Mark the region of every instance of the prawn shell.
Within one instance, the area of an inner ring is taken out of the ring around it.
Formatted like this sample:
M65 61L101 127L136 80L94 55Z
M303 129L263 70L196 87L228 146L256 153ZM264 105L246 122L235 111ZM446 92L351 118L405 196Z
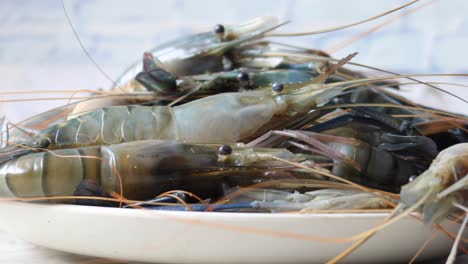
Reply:
M263 32L277 24L277 18L268 16L254 19L243 24L232 26L226 26L225 37L225 41L221 42L215 32L205 32L186 37L179 38L156 47L150 51L154 56L161 61L167 71L176 76L182 76L198 74L203 74L207 72L215 72L224 70L223 59L223 55L227 50L231 49L236 45L256 37L262 37ZM143 69L143 62L139 61L131 66L118 78L114 87L124 87L130 82L134 81L135 76Z

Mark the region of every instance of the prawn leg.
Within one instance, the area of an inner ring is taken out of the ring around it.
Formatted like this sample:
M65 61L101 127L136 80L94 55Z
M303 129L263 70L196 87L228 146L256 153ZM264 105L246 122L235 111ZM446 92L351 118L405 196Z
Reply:
M417 175L426 169L432 159L427 157L416 151L402 154L390 151L379 146L386 142L382 138L382 133L379 128L373 128L379 133L374 136L372 129L367 134L365 129L369 129L367 125L356 127L354 123L352 127L348 127L327 131L323 134L317 134L306 131L272 131L249 143L248 146L261 145L263 141L268 141L268 137L272 135L278 135L292 137L309 145L303 145L296 142L298 141L286 141L291 145L287 148L296 153L298 149L305 151L319 154L329 158L333 161L330 170L335 175L369 187L386 190L394 192L399 192L401 185L406 184L413 175ZM387 148L394 145L395 149L411 149L411 148L424 150L428 147L423 144L422 146L417 144L428 143L422 139L420 143L415 135L407 138L395 138L395 142L386 145ZM375 146L367 143L366 137L373 138ZM358 133L362 137L355 137ZM286 147L284 144L280 147Z
M348 122L346 120L352 121L354 119L363 121L367 120L373 123L377 122L389 128L393 129L395 133L399 133L407 135L420 135L420 132L410 123L406 121L381 112L369 107L358 106L350 108L350 114L347 115L346 118L334 120L335 121L326 123L327 121L320 123L322 127L333 127L333 122L337 122L336 127L340 125L344 125L343 121L344 122ZM341 104L351 104L351 102L346 99L338 98L336 100L332 100L328 105L336 105L338 109ZM315 129L323 129L324 128L319 127ZM318 132L317 130L313 132Z

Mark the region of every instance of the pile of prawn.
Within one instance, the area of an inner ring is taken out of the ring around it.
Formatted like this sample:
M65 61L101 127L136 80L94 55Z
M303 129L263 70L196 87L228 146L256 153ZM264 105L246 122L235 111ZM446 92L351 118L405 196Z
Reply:
M183 210L229 212L331 212L392 210L390 222L419 209L426 223L436 224L448 217L453 218L465 213L468 181L468 117L419 105L391 92L403 85L395 80L404 78L433 87L433 85L416 80L417 76L392 75L376 78L347 68L347 64L364 66L351 62L357 53L336 60L323 51L297 47L266 40L281 24L273 17L262 17L241 25L230 26L216 25L214 30L174 40L144 53L142 62L134 64L117 79L106 94L48 111L13 126L3 117L0 156L0 197L4 200L40 201L159 210Z

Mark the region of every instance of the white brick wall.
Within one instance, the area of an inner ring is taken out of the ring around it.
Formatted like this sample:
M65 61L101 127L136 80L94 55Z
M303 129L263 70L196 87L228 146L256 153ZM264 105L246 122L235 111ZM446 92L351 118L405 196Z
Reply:
M291 24L284 27L282 31L297 31L322 28L346 23L368 17L409 1L367 0L344 1L340 0L262 0L258 1L246 0L228 1L210 0L194 1L184 0L168 1L64 0L68 13L85 47L107 74L115 79L130 63L141 58L142 52L154 46L177 36L211 29L215 23L239 23L260 15L275 15L284 20L292 20ZM111 84L91 63L79 46L65 18L60 1L56 0L1 0L0 5L0 70L2 78L1 91L49 89L94 89L100 87L107 88ZM360 52L354 61L402 73L457 73L468 72L468 20L466 16L468 2L461 0L440 0L398 20L333 54L338 58L355 51ZM326 49L347 38L364 31L390 18L385 17L367 24L336 32L313 36L281 39L288 42L315 48ZM6 112L11 119L16 120L65 102L29 103L0 103L0 111ZM452 88L453 91L467 97L462 88ZM2 96L4 100L15 98L11 96Z

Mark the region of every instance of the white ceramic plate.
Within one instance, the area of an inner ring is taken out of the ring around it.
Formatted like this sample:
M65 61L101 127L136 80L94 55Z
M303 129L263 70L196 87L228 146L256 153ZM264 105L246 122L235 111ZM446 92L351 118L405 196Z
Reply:
M258 263L298 263L324 262L334 257L350 245L314 241L312 236L331 237L342 237L356 234L382 222L387 214L310 214L306 215L188 212L179 212L140 210L63 205L48 205L13 202L0 202L0 223L5 230L35 244L67 252L99 257L141 262L198 263L218 263L222 262L239 263L253 262ZM352 262L408 262L425 240L431 236L432 230L412 217L408 217L378 233L345 260ZM452 242L442 233L428 245L418 260L444 256L448 254ZM453 224L450 229L456 233L458 226Z

